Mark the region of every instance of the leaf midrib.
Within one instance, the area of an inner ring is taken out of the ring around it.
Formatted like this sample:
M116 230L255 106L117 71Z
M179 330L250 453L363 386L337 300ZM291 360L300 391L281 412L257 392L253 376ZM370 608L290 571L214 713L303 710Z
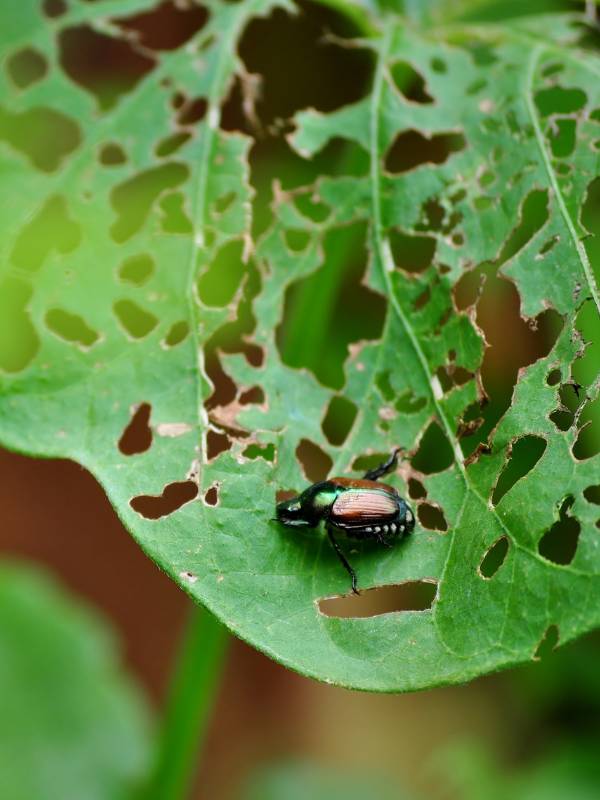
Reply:
M555 198L584 273L597 310L600 314L600 296L586 251L576 232L573 222L568 212L564 198L558 182L556 173L553 168L544 137L533 102L533 82L536 68L544 48L539 44L533 51L529 60L528 66L525 102L533 127L537 146L542 160Z
M449 421L435 394L430 377L427 361L418 339L396 298L390 279L390 272L386 267L391 255L389 242L383 235L379 167L380 160L379 141L380 102L385 78L386 61L390 51L393 30L390 26L384 35L378 53L378 62L374 79L371 106L370 144L369 149L371 164L371 192L373 219L373 238L377 253L377 261L392 307L405 331L417 358L427 385L433 407L443 426L452 448L454 460L463 481L465 494L454 525L454 531L439 582L442 585L447 568L450 562L467 498L469 493L479 502L485 511L493 516L500 528L510 539L515 548L523 551L541 563L547 568L554 567L584 576L592 575L569 566L556 565L542 558L536 551L528 549L518 541L498 512L480 493L472 483L465 467L459 443L456 439ZM367 392L373 387L368 385Z

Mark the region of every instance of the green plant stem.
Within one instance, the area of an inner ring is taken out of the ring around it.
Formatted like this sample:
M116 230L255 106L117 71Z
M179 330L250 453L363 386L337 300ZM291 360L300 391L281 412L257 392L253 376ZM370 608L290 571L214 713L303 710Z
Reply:
M226 630L208 610L193 608L181 643L172 675L169 694L158 744L158 751L147 797L157 800L184 800L196 770L215 698L226 650L228 635Z
M354 3L347 0L316 0L322 5L330 8L345 17L356 29L361 36L369 37L378 35L378 31L373 23L367 10Z

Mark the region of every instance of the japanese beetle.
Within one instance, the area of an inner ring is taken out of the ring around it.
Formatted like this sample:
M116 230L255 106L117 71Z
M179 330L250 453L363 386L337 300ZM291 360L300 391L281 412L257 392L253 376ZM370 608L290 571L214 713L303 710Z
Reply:
M278 503L276 507L276 520L288 527L315 527L324 519L329 539L340 561L351 577L353 593L358 594L356 575L335 538L334 531L339 531L350 538L375 540L383 546L392 547L395 540L413 531L415 521L414 514L406 502L392 487L377 480L397 466L397 448L386 461L374 469L366 472L362 479L335 477L312 485L292 499Z

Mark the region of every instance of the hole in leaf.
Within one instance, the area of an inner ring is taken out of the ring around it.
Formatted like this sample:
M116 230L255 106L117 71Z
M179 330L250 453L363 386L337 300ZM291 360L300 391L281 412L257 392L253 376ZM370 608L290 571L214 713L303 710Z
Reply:
M220 126L222 130L230 132L241 132L251 136L261 129L260 123L256 116L255 103L259 96L262 77L247 73L242 76L236 76L231 85L229 93L221 104L220 115Z
M201 96L189 100L185 100L180 107L179 112L177 117L177 121L180 126L189 126L201 121L205 116L208 106L207 99Z
M359 618L372 617L385 614L410 611L415 612L430 610L437 596L437 582L421 580L419 581L409 581L399 584L376 587L372 589L364 590L358 595L352 593L344 596L319 599L318 606L320 613L328 617L347 618Z
M324 263L320 269L290 285L285 295L283 320L276 330L276 341L284 363L293 368L309 368L322 384L340 389L345 380L344 363L348 355L348 347L352 342L379 338L384 323L386 303L383 297L366 287L362 282L367 263L365 236L367 231L362 223L346 227L332 229L326 234L323 245ZM327 347L323 349L322 342L327 341Z
M522 478L532 470L541 458L547 446L546 440L540 437L529 435L521 438L514 442L510 448L509 459L500 474L492 495L492 505L497 505L505 494Z
M418 514L419 520L422 526L427 529L443 531L444 532L448 530L448 525L442 510L439 508L429 503L421 503L418 508Z
M394 405L395 409L400 413L407 414L412 414L416 413L425 407L427 401L425 397L419 398L414 395L413 391L409 389L404 392L399 396Z
M254 443L245 448L243 452L243 456L253 460L260 457L269 462L273 462L275 457L275 447L273 443L269 443L265 445L261 445Z
M580 88L568 89L558 86L539 90L535 95L535 102L540 113L544 117L553 114L568 114L581 110L585 105L587 101L587 96Z
M460 441L466 456L473 454L480 443L485 443L494 427L510 405L520 368L548 355L564 326L564 320L557 312L550 308L542 312L534 319L524 320L520 313L520 298L514 283L497 275L496 266L491 264L483 264L473 272L485 279L482 292L477 303L476 325L484 332L487 344L480 373L484 389L489 401L482 410L484 422L477 431Z
M184 320L182 320L173 324L170 328L165 338L165 344L169 347L173 347L182 342L187 336L190 330L188 322Z
M80 142L79 128L70 118L58 111L44 107L21 112L11 113L0 107L0 141L5 141L19 152L27 156L36 168L45 172L53 172L61 165L65 158L75 150Z
M594 485L586 488L583 493L586 500L591 503L595 504L600 505L600 485Z
M177 192L167 194L160 199L159 204L162 214L161 226L164 232L174 234L189 234L193 231L193 227L184 209L185 198L182 193Z
M361 455L354 459L352 463L352 470L363 472L373 470L389 458L390 452L384 453L372 453L368 455Z
M560 119L555 120L550 141L552 153L555 158L564 158L570 156L575 149L577 128L576 120L571 119Z
M165 485L162 495L140 495L130 499L130 506L139 514L147 519L158 519L173 513L194 499L198 493L198 486L194 481L188 480Z
M15 243L11 256L11 260L17 267L30 271L34 271L40 268L47 257L54 250L66 254L74 250L78 245L81 239L81 231L79 227L69 216L64 198L60 196L54 196L47 200L39 212L22 229Z
M255 404L259 405L265 403L265 398L264 393L260 386L254 386L240 394L239 401L240 405L246 405Z
M376 384L381 393L383 398L388 402L394 399L395 392L390 383L390 371L388 370L378 373L376 376Z
M117 243L122 243L131 237L141 228L155 201L162 192L176 187L186 180L189 171L183 164L174 163L152 168L140 173L115 187L111 193L111 202L118 217L111 227L111 235Z
M600 438L599 434L600 426L600 398L596 398L593 402L588 402L580 416L578 424L582 426L572 450L574 457L579 460L583 460L591 458L597 455L600 451Z
M113 307L114 312L123 327L132 338L139 339L144 338L155 328L158 323L158 319L152 314L143 309L136 303L130 300L125 299L116 302Z
M232 444L229 438L225 433L219 432L209 429L206 436L207 450L207 459L210 461L214 459L222 453L230 449Z
M416 235L409 235L393 228L389 233L389 238L395 265L409 273L421 272L432 264L436 248L436 239L430 236Z
M566 565L571 563L575 555L581 528L580 524L576 518L569 515L568 512L574 501L573 497L569 496L562 503L559 514L559 520L544 534L539 543L538 548L540 555L556 564Z
M208 13L204 7L195 4L185 5L171 1L164 2L148 11L123 19L115 20L118 26L136 35L136 39L145 47L154 50L175 50L188 41L203 27L208 18Z
M129 456L146 452L151 447L152 441L152 431L149 424L151 411L151 405L146 402L142 402L135 410L129 422L124 430L118 443L118 448L123 455Z
M0 284L0 369L9 373L14 373L23 370L33 358L39 349L39 341L38 337L27 312L27 307L32 295L32 289L30 285L16 278L6 277Z
M509 541L506 536L502 536L488 549L483 558L479 567L479 572L482 578L487 579L491 579L497 572L504 563L509 547Z
M20 89L24 89L43 78L47 74L48 66L45 57L38 51L30 47L26 47L11 55L6 62L6 69L13 83Z
M408 62L402 61L397 61L391 65L390 72L395 85L402 95L408 100L422 104L428 104L433 102L433 99L427 91L425 81L422 75L413 68Z
M341 137L333 137L309 162L311 171L316 171L320 175L367 177L369 170L369 156L367 151L355 142Z
M414 478L410 478L408 484L408 490L410 498L414 500L423 498L427 496L427 492L425 488L421 482Z
M419 443L418 449L412 460L412 465L414 469L424 474L429 474L443 471L449 467L453 462L453 453L452 448L441 428L437 422L432 422L425 432Z
M548 627L543 636L539 644L533 657L534 660L541 660L547 658L557 647L559 640L559 628L554 624Z
M563 431L567 431L572 425L574 420L574 416L569 410L559 409L552 412L549 416L550 420L554 423L558 430Z
M218 216L225 214L233 205L238 195L236 192L230 191L220 196L214 201L213 206L214 213Z
M418 230L433 231L441 231L446 213L441 203L434 198L429 198L423 205L421 209L421 221L418 226Z
M108 143L103 145L100 151L99 157L100 163L106 166L117 166L126 163L127 158L124 151L121 146L115 143Z
M526 245L547 221L549 216L548 203L548 190L532 190L523 201L520 211L520 221L505 243L499 256L498 263L503 264L526 246Z
M135 49L133 45L124 39L102 33L87 26L83 25L62 30L59 35L60 57L61 66L70 78L77 84L93 94L101 109L106 110L112 107L121 95L133 89L140 80L154 68L155 61Z
M206 492L204 496L204 500L205 504L212 506L216 506L219 500L218 491L218 486L211 486Z
M42 6L43 12L48 18L56 18L63 15L67 10L67 6L65 0L43 0Z
M436 57L431 60L430 64L433 71L439 74L445 74L447 71L447 64L441 59Z
M302 467L304 474L311 483L315 483L326 479L333 464L332 459L318 446L312 442L306 439L302 439L296 449L296 456Z
M277 490L276 495L276 504L290 499L298 495L298 492L291 490Z
M99 338L98 333L88 326L84 319L78 315L59 308L49 309L45 316L45 322L49 329L66 341L79 344L85 347L91 347Z
M561 380L562 377L561 370L557 368L552 370L548 373L547 380L547 385L552 386L557 385Z
M299 229L287 229L284 234L287 247L293 252L301 252L305 250L309 244L311 240L310 232Z
M253 300L261 288L261 280L251 259L245 266L247 271L239 291L240 301L237 306L235 319L225 323L213 335L205 346L206 368L207 373L214 386L213 394L206 400L205 405L208 410L217 406L225 406L234 401L239 389L223 369L220 360L220 353L242 353L248 362L255 367L263 366L265 356L263 348L257 345L249 338L257 325L252 308Z
M385 169L392 174L407 172L425 163L443 164L452 154L464 149L466 145L466 140L462 134L453 132L436 134L430 137L425 136L420 132L412 129L398 134L385 156Z
M171 155L177 151L181 146L191 138L191 134L188 132L178 132L168 136L163 139L156 145L155 152L157 156L163 158Z
M325 416L322 423L322 429L329 442L333 445L339 446L344 442L350 432L358 411L357 407L352 401L341 395L336 395L331 399Z
M246 266L243 262L243 242L239 240L233 240L222 246L213 259L207 270L200 276L197 282L197 288L200 299L206 306L225 307L232 301L239 287L243 276L246 270Z
M122 281L130 283L136 286L141 286L147 281L154 271L154 262L151 256L147 254L141 254L127 258L121 265L119 269L119 277Z
M294 198L294 205L297 207L298 211L310 220L317 223L322 223L327 219L330 213L330 208L326 204L321 202L313 196L307 193L299 193Z
M369 89L373 63L372 52L358 47L343 47L327 34L332 32L342 37L349 33L347 24L340 15L321 7L312 6L310 13L290 15L277 8L266 18L256 17L247 25L238 45L238 51L249 72L263 76L261 96L256 105L257 114L264 126L268 127L278 119L290 119L296 110L312 107L322 111L330 111L361 99ZM273 68L277 64L285 64L285 69ZM289 90L293 82L294 91Z

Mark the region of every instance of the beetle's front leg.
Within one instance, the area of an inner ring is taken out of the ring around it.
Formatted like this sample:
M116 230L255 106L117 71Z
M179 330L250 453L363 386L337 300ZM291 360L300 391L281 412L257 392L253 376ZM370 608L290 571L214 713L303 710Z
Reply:
M358 595L359 591L357 585L357 579L356 574L346 558L334 536L332 526L327 522L326 528L329 539L339 559L351 578L352 592Z
M376 481L385 474L396 468L398 460L397 455L401 450L403 448L395 448L388 459L377 467L364 473L363 479L367 480Z

